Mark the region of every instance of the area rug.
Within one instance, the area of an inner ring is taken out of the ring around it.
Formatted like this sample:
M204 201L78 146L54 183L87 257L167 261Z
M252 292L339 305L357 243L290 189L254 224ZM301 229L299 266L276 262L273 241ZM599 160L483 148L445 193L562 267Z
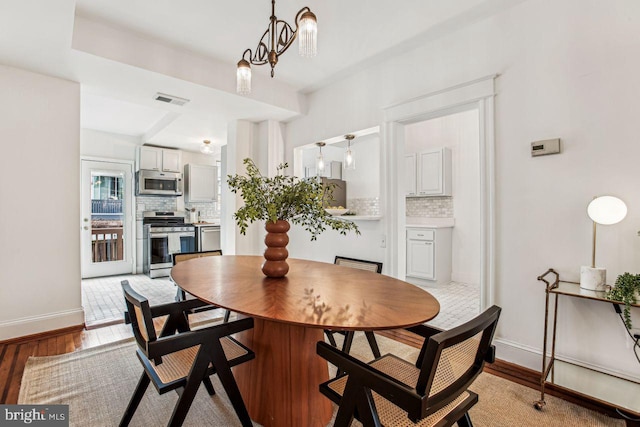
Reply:
M96 427L117 425L142 372L142 368L135 355L135 343L130 339L115 343L58 356L29 358L23 376L18 403L27 404L69 404L71 426ZM538 399L539 392L486 373L480 375L471 388L481 396L479 402L471 411L471 417L475 427L554 426L604 426L625 425L622 421L609 418L551 396L547 396L547 405L542 412L533 409L532 402ZM221 385L215 375L212 379L218 395L211 397L201 387L183 425L197 427L205 426L224 427L240 425ZM166 425L178 396L173 391L160 397L151 385L132 420L131 426L149 427ZM393 353L408 360L417 358L418 352L415 348L378 336L379 345L382 353ZM351 354L364 360L371 359L370 350L363 334L356 334Z

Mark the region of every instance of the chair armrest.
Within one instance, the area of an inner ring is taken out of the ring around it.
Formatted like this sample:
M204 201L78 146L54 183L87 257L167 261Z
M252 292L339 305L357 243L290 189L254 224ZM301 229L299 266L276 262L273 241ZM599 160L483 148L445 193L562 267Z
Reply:
M223 337L252 328L254 323L253 318L245 318L240 320L216 325L209 327L160 338L155 341L148 344L148 358L155 358L210 341L217 340Z
M414 333L423 337L424 338L428 338L436 334L444 331L444 330L430 326L422 324L411 327L405 328L405 330Z
M202 301L198 299L191 299L184 301L167 303L150 307L152 316L154 318L162 316L171 314L180 313L196 308L210 305L209 303Z
M337 367L339 371L343 371L350 376L349 382L353 379L363 386L372 390L379 394L388 400L410 412L420 412L423 397L416 393L414 389L381 371L343 352L324 342L321 341L317 343L316 351L319 355Z
M208 303L197 299L193 299L184 301L167 303L150 307L152 318L173 314L178 314L196 308L209 305ZM125 310L124 317L125 324L131 324L131 318L129 312Z

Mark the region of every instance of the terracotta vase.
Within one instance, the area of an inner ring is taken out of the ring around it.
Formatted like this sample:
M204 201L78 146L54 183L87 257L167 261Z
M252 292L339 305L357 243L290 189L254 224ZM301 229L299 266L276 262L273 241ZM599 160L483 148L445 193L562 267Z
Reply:
M275 222L267 221L265 227L267 234L264 241L267 247L264 252L265 261L262 265L262 271L267 277L276 278L284 277L290 269L286 261L288 254L286 247L289 241L287 232L290 228L290 224L285 220L279 220Z

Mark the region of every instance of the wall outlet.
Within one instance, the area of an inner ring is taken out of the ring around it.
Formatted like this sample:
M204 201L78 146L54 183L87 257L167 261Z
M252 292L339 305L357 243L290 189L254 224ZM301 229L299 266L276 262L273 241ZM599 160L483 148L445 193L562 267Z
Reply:
M386 235L381 235L380 242L380 247L382 248L386 248Z

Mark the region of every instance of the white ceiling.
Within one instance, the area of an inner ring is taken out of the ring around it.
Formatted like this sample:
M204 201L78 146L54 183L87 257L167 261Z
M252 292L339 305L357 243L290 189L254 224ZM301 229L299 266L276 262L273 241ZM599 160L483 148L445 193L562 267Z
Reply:
M268 78L269 66L253 67L253 94L247 97L235 95L235 65L246 48L254 49L268 24L271 6L268 0L3 0L0 4L0 62L80 82L82 86L81 127L139 137L140 141L195 151L204 138L219 146L226 143L226 126L229 121L241 119L257 121L269 119L287 121L305 112L304 95L365 67L481 19L522 0L403 0L396 2L381 0L326 0L308 3L318 18L318 56L312 59L300 58L294 46L279 59L274 79ZM277 0L275 15L291 24L297 11L307 4L304 0ZM160 103L152 99L156 92L167 93L192 100L182 107Z

